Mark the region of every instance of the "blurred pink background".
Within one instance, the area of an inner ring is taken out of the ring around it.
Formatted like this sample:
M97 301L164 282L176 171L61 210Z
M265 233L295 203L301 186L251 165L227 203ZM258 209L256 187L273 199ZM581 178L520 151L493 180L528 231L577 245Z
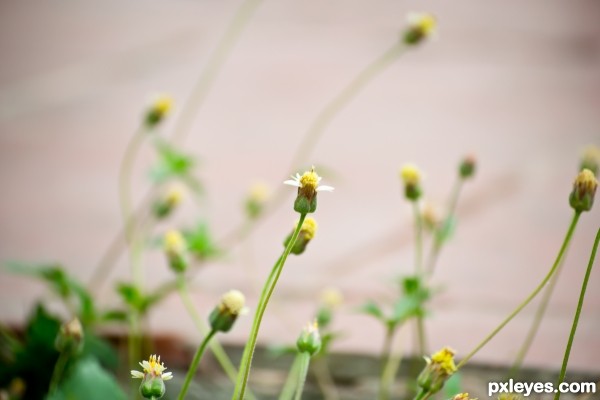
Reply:
M199 173L209 194L200 207L188 201L173 220L157 229L194 224L198 216L206 217L218 238L243 220L242 201L249 186L258 179L279 186L298 143L312 118L351 78L398 39L407 11L426 10L436 13L440 26L439 39L410 52L379 76L337 117L307 162L326 166L336 174L324 174L323 183L337 187L333 194L320 194L317 214L320 230L304 255L289 259L260 333L261 343L292 343L315 309L319 292L328 285L340 288L347 299L334 326L347 333L335 346L336 351L379 352L384 333L377 321L354 312L367 299L388 299L394 293L389 279L412 270L413 251L411 207L402 199L398 171L403 162L416 162L425 172L426 197L444 202L453 182L459 158L471 152L479 159L477 176L464 187L456 235L442 254L435 282L445 290L434 300L428 324L431 348L450 345L464 356L534 288L550 268L573 214L567 200L583 146L600 141L600 3L596 1L429 1L265 0L248 24L197 117L186 148L201 158ZM0 184L0 260L61 261L84 282L121 224L116 186L119 162L150 95L157 92L170 92L180 107L241 1L6 1L0 2ZM250 309L255 307L258 287L282 250L281 243L295 219L290 188L289 206L282 207L224 261L207 265L194 282L194 296L202 313L206 316L222 292L234 287L248 293ZM600 203L582 217L542 328L526 362L530 365L557 368L561 362L588 257L600 219ZM571 368L600 372L600 270L592 275L570 362ZM41 284L0 272L0 321L23 322L32 304L42 295L51 303ZM535 301L475 357L479 362L510 364L535 311ZM174 333L193 344L199 339L177 296L173 294L152 313L151 332ZM158 250L146 257L147 284L156 284L172 276ZM149 185L145 175L154 158L147 147L136 164L134 192L139 199ZM252 317L244 318L222 341L240 343L246 339ZM116 295L106 286L100 295L103 304L118 305ZM125 256L112 280L127 279L129 271ZM167 135L175 117L163 129Z

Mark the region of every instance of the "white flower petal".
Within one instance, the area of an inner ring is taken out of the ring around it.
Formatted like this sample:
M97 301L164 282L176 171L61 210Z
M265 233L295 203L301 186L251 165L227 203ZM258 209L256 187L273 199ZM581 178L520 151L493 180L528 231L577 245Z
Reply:
M317 192L324 191L332 192L334 189L333 187L325 185L321 185L323 186L318 186L316 190Z
M168 373L163 373L161 376L161 377L163 380L164 381L169 380L173 378L172 372L166 372Z
M287 180L283 182L284 184L296 187L301 187L301 185L298 181L292 180Z
M133 378L140 378L138 379L144 378L144 373L141 372L136 370L131 370L132 379Z

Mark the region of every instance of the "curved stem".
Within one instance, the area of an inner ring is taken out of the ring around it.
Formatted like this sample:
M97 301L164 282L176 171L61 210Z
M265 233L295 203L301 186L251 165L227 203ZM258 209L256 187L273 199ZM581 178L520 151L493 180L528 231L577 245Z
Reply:
M127 242L131 241L134 224L131 196L131 177L134 164L137 156L147 134L146 129L139 128L131 138L126 147L124 156L121 163L119 173L119 201L124 227L125 238Z
M173 136L173 142L183 141L186 136L189 132L197 111L201 107L217 77L220 71L227 60L246 24L257 8L261 4L262 0L245 0L237 11L222 37L214 50L211 54L197 81L194 86L190 97L182 109L179 117L175 125Z
M203 336L208 334L210 330L209 326L204 322L198 313L188 290L184 276L178 276L179 284L179 294L190 317L193 321L198 332ZM231 382L235 383L238 372L236 368L223 348L218 341L210 341L208 346L217 361ZM250 400L255 399L254 395L248 391L247 396Z
M569 358L577 327L582 309L589 279L594 263L599 242L600 242L600 228L597 233L590 257L585 276L583 281L578 303L568 341L563 360L560 374L555 388L559 388L560 384L564 381ZM555 395L554 400L559 400L561 394L559 390Z
M326 355L320 355L311 362L312 367L313 375L320 390L323 395L324 400L339 400L339 395L336 389L334 381L330 370L327 362Z
M540 284L535 289L513 312L480 343L464 358L457 364L457 369L459 369L464 365L482 348L516 316L523 308L529 304L532 299L536 297L552 277L557 269L570 242L574 231L580 216L581 212L576 211L574 214L566 235L555 261L552 267Z
M307 375L311 357L309 353L305 352L299 353L299 365L297 381L297 386L296 391L295 400L301 400Z
M216 330L211 330L205 337L203 341L197 351L187 372L185 380L180 392L178 396L178 400L183 400L191 382L196 371L199 363L210 339L216 334Z
M59 354L59 356L55 365L51 379L48 394L52 394L56 391L61 380L69 357L68 356L67 352L63 350Z
M248 382L251 365L261 322L268 303L273 292L286 260L298 236L305 218L307 214L301 214L300 218L292 236L282 255L274 265L269 277L266 282L264 287L258 304L249 338L246 344L240 365L240 368L234 392L232 399L236 399L243 400Z

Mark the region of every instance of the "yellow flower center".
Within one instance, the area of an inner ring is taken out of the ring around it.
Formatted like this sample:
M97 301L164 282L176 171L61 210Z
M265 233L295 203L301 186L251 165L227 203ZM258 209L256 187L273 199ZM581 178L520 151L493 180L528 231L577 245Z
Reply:
M406 185L416 185L420 182L421 176L420 170L416 166L412 164L406 164L401 168L400 175L402 179Z
M456 368L453 357L454 357L454 351L447 346L436 353L432 355L431 360L433 363L438 364L443 371L448 375L453 374L456 370Z
M305 238L310 240L314 238L318 225L314 219L310 217L309 217L304 220L304 221L302 225L301 230L304 234Z
M591 170L587 169L583 169L578 175L575 181L575 185L581 193L582 192L591 193L595 191L598 185L598 182L594 174Z
M180 254L185 250L186 244L185 240L180 232L176 230L170 230L165 234L163 244L164 249L167 253L172 254Z
M430 14L423 14L420 18L417 24L417 28L424 34L422 35L428 36L435 32L437 26L437 22L434 16Z
M245 302L245 297L240 291L236 290L231 290L223 295L220 305L220 309L228 312L232 315L239 315L244 308Z
M300 181L301 186L303 189L316 190L319 181L319 177L315 171L314 173L314 168L309 171L306 172L301 176Z
M154 102L152 108L153 106L154 111L160 115L165 115L169 113L173 106L173 100L171 97L164 95L160 95Z

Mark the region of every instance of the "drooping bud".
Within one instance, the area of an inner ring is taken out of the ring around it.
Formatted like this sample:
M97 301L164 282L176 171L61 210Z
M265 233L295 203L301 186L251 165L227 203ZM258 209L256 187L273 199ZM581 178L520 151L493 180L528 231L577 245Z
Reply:
M246 313L247 309L245 306L245 297L240 291L232 290L223 295L218 305L214 308L209 317L209 321L212 329L216 331L227 332L231 329L238 316Z
M307 353L311 356L315 354L320 350L321 346L321 338L319 333L317 321L307 324L300 335L297 341L297 348L300 353Z
M146 113L145 120L147 127L153 127L159 124L171 110L173 105L173 99L169 96L162 94L161 95L157 95L150 105Z
M569 200L571 207L578 212L582 212L591 210L594 200L596 190L598 185L598 181L592 171L588 169L584 169L579 173L574 182L573 189L570 195Z
M431 358L425 357L427 364L419 376L417 382L422 391L431 395L436 393L441 390L445 383L456 371L456 367L454 361L454 352L451 348L446 347L431 356Z
M311 217L307 217L304 221L301 228L296 240L290 251L293 254L297 255L302 254L305 250L308 244L314 237L318 226L315 220ZM293 236L293 230L286 238L284 242L284 245L286 248ZM298 222L297 220L294 226L297 226Z
M179 273L184 272L187 268L188 263L186 251L187 251L187 244L185 239L179 231L175 230L170 230L164 235L163 242L163 246L169 265L174 272Z
M436 19L432 14L412 12L408 14L407 18L408 26L404 33L404 42L408 45L417 45L427 38L434 37L437 31L437 23Z

